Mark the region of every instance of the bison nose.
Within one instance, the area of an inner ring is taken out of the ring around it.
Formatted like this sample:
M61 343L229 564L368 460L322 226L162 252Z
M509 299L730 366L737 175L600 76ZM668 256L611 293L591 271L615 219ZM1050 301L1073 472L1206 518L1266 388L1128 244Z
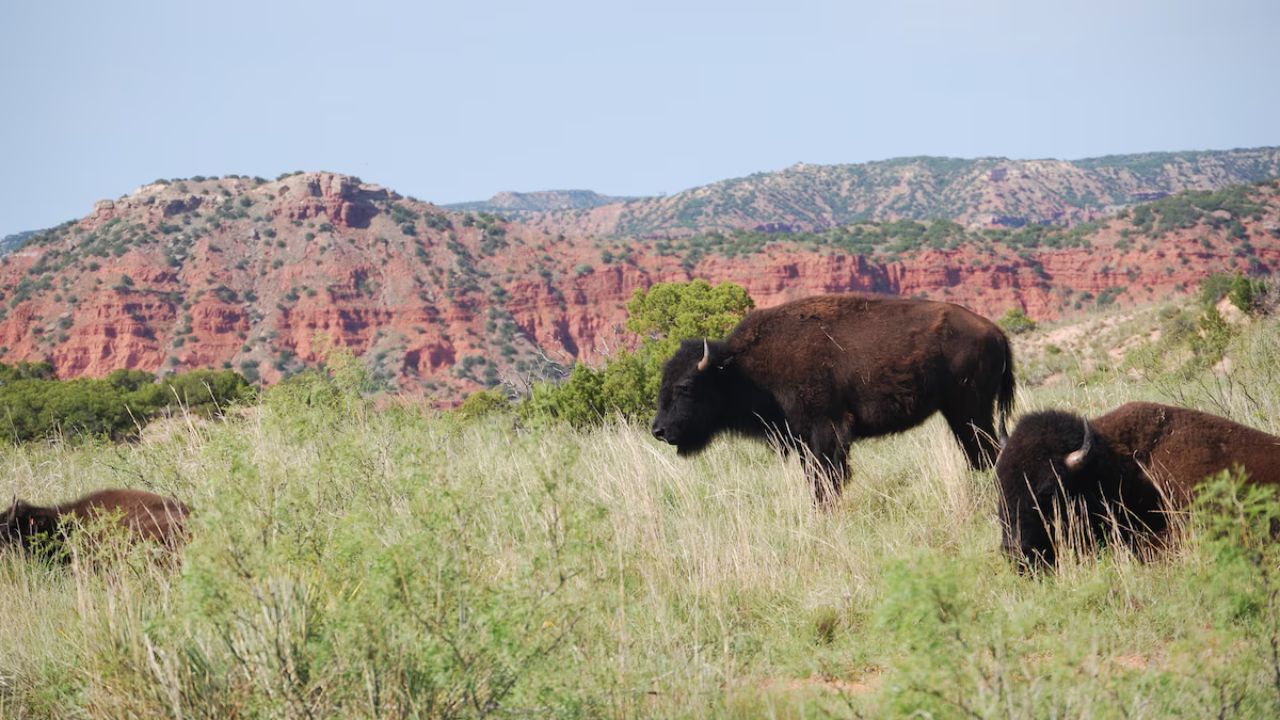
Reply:
M651 431L654 437L659 440L665 440L666 432L664 428L659 425L655 424L651 426Z

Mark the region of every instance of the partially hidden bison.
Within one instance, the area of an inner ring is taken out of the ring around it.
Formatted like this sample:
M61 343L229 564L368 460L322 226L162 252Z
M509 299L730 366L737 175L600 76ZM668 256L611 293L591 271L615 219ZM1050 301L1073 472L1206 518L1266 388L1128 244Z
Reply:
M0 545L18 545L28 551L57 549L72 528L99 522L121 526L132 538L153 541L172 548L185 540L185 526L189 513L188 507L179 501L145 491L129 489L109 489L93 492L73 501L48 507L29 504L15 498L13 504L0 519Z
M1200 482L1221 470L1243 469L1252 483L1280 484L1280 438L1220 417L1189 409L1145 402L1132 402L1090 420L1066 412L1050 411L1032 413L1022 418L1004 444L996 462L1003 550L1025 571L1055 566L1060 542L1085 540L1095 544L1115 537L1136 550L1152 548L1169 527L1169 513L1187 506Z
M807 464L819 503L833 499L846 478L848 449L853 440L899 432L919 425L936 411L942 413L973 468L989 467L997 451L992 414L997 407L1003 417L1012 408L1015 385L1011 349L1006 335L993 323L961 307L941 302L856 295L820 295L749 313L724 341L686 340L664 366L652 435L675 446L680 456L703 450L717 435L727 432L781 440L784 449L804 447L817 462Z

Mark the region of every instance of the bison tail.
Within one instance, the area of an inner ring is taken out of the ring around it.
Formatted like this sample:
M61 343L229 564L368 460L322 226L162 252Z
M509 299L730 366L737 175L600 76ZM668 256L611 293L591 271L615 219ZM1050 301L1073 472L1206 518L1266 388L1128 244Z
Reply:
M1014 407L1016 384L1014 373L1014 362L1011 344L1006 338L1003 343L1003 367L1001 377L1001 382L997 397L997 408L999 416L999 422L1002 430L1007 418L1011 413Z

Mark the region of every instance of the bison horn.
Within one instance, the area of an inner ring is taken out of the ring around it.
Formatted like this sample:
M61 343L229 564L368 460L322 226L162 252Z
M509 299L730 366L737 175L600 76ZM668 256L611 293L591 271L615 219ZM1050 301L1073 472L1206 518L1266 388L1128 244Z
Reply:
M1092 448L1093 442L1093 432L1087 420L1084 420L1084 437L1082 445L1079 449L1067 455L1065 462L1067 469L1074 471L1080 469L1085 463Z
M709 342L704 338L704 355L697 365L697 370L700 372L705 371L709 365Z
M997 431L997 441L999 449L1003 449L1008 440L1008 436L1006 424L1006 417L1004 413L1000 413Z

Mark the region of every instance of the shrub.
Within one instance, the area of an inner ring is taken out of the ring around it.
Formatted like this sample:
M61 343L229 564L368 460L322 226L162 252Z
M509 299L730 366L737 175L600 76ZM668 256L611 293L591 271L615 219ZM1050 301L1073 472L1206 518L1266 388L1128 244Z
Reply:
M1206 308L1216 305L1230 290L1233 278L1230 274L1216 273L1208 276L1200 283L1199 296L1201 305Z
M155 374L140 370L118 369L108 374L105 379L107 383L119 390L130 392L136 391L144 386L155 382Z
M239 365L241 374L251 383L256 383L260 381L259 361L253 360L242 360ZM248 351L249 347L247 345L242 348L243 351Z
M599 424L606 414L603 402L601 372L578 363L564 381L559 384L548 382L535 384L518 409L520 417L524 419L552 419L580 427Z
M181 406L186 411L205 416L213 415L228 404L251 399L252 391L244 377L231 371L200 370L172 375L159 381L150 373L136 370L116 370L103 379L55 380L45 364L9 366L0 364L0 436L11 442L23 442L56 435L102 437L117 439L131 437L151 420Z
M700 338L719 338L727 334L754 305L744 288L732 283L724 283L714 287L702 279L686 283L659 283L647 291L637 290L628 304L627 329L646 338L635 351L621 351L600 370L577 364L566 379L558 385L549 382L537 384L518 409L522 418L548 418L579 426L595 425L614 413L629 417L646 417L655 411L663 364L682 340Z
M474 420L496 414L509 412L512 407L512 403L505 393L498 389L488 389L473 393L466 398L462 404L455 412L458 417L463 420Z
M1124 288L1119 286L1112 286L1101 291L1098 296L1096 302L1099 307L1105 307L1113 304L1116 298L1124 292Z
M0 363L0 385L26 379L50 380L55 378L54 368L50 362L32 362L22 361L12 365Z
M1228 293L1228 297L1235 306L1245 313L1255 315L1262 314L1265 310L1264 300L1268 289L1267 284L1264 280L1245 277L1241 274L1237 274L1232 280Z
M741 285L726 282L714 287L704 280L699 279L686 283L657 283L647 291L637 289L627 305L628 318L626 326L631 332L666 343L671 350L683 340L701 338L721 338L728 334L755 304Z
M1009 334L1014 335L1020 334L1032 331L1037 327L1037 323L1025 313L1023 309L1015 307L1008 310L1002 317L997 320L997 325Z
M1228 345L1235 334L1235 330L1226 321L1215 307L1211 306L1203 311L1198 324L1199 333L1192 337L1191 347L1196 357L1194 364L1201 367L1207 367L1213 365L1222 359Z
M1212 599L1216 617L1206 618L1222 626L1234 626L1251 619L1261 619L1269 637L1258 638L1267 648L1273 671L1280 674L1280 657L1275 654L1280 644L1280 619L1276 600L1280 593L1280 582L1275 573L1280 548L1273 540L1275 528L1280 527L1280 505L1275 488L1248 484L1243 472L1223 471L1203 482L1192 506L1191 520L1195 548L1203 559L1204 587Z
M1239 272L1233 274L1217 273L1208 276L1201 283L1199 292L1201 305L1206 308L1214 306L1226 296L1240 310L1249 314L1259 314L1265 311L1265 300L1268 290L1266 281L1256 278L1250 278Z

